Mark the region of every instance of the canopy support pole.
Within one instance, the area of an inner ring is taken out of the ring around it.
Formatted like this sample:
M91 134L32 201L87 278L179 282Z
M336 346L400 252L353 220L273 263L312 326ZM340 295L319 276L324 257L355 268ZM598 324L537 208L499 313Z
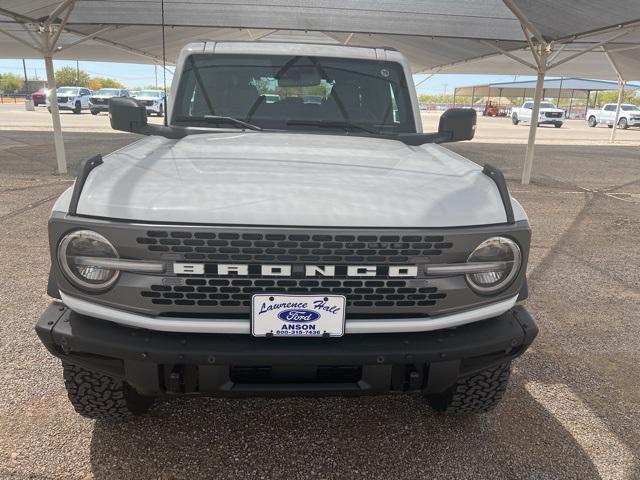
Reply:
M567 119L569 119L571 118L572 108L572 104L575 92L573 88L571 91L570 103L569 104Z
M539 115L540 107L547 64L547 60L549 53L548 45L542 45L538 54L539 66L534 97L534 101L532 113L527 146L522 176L522 184L527 186L530 182L533 163L535 144Z
M589 108L589 104L591 91L589 89L587 92L587 96L585 110L585 118L586 120L588 110Z
M44 58L48 84L51 92L50 99L51 115L53 126L54 140L57 162L58 174L67 174L67 167L64 140L63 140L61 124L56 92L57 88L55 78L51 54L47 54Z
M615 142L615 138L620 112L621 104L624 97L624 92L626 84L626 80L624 78L621 70L618 65L611 56L605 45L602 48L613 69L618 76L619 88L617 104L615 118L611 134L610 141L612 144Z
M471 103L471 107L472 109L474 108L475 96L475 86L473 86L472 89Z
M613 144L615 141L616 132L618 124L621 106L622 100L623 100L626 81L619 77L619 87L615 118L611 134L610 141Z

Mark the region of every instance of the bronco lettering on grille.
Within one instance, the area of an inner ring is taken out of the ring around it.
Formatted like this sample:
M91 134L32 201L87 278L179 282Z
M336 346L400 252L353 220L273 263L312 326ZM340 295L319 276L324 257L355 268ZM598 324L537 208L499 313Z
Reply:
M254 264L208 264L175 262L173 271L177 274L231 276L268 276L289 277L294 275L294 266L290 265ZM374 277L378 276L399 277L418 277L418 269L417 265L393 265L387 266L365 265L303 265L297 276L312 277L333 277L337 276L354 277Z

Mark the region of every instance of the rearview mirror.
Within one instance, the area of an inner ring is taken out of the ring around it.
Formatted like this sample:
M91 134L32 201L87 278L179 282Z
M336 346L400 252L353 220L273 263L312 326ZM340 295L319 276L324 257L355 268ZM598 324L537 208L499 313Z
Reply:
M453 142L473 139L475 133L476 123L476 110L468 108L453 108L445 111L440 118L438 132L438 136L442 139L437 143Z
M138 133L146 127L147 123L147 114L145 106L141 105L137 100L129 97L114 97L109 100L109 114L111 127L116 130Z

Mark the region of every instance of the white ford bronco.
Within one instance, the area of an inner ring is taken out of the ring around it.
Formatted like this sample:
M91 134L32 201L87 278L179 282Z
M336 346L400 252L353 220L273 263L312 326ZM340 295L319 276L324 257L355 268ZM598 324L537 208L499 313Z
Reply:
M112 98L109 106L112 128L146 135L142 139L104 157L98 156L83 162L74 185L55 202L48 226L52 263L48 292L54 300L37 323L37 333L50 352L62 360L65 384L72 404L80 414L94 418L114 418L145 413L156 397L171 395L347 395L392 392L419 392L436 410L454 413L480 413L495 407L506 388L512 360L524 352L538 333L534 321L519 302L527 297L526 273L531 231L523 207L509 195L502 172L490 166L481 167L438 144L473 138L477 114L472 109L452 109L441 115L438 132L424 134L409 64L398 51L382 48L280 43L200 42L187 45L179 56L164 125L147 124L146 108L133 98Z

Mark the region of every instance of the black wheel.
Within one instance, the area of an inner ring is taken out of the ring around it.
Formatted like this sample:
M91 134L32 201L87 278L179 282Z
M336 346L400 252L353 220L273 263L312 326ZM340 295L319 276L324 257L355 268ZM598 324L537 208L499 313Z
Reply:
M519 120L517 114L514 113L512 116L512 121L513 125L517 125L519 124Z
M443 413L460 415L484 413L493 409L498 404L506 390L510 374L510 361L497 366L489 368L473 375L459 379L455 385L444 393L427 395L427 400L434 409Z
M47 107L48 112L51 113L52 111L50 107Z
M94 115L98 115L99 111L94 109L91 109L91 114Z
M588 120L588 126L594 128L592 127L596 127L597 123L595 116L590 116Z
M118 419L143 414L150 408L154 401L153 397L148 397L138 394L132 387L120 380L74 365L63 362L64 381L68 396L77 413L87 418L100 419Z
M628 122L626 118L620 118L618 122L618 127L622 129L628 129L629 127Z
M159 110L157 114L158 117L163 117L164 113L163 111L163 107L164 106L160 105Z
M73 113L76 114L80 114L82 109L81 104L79 101L76 101L74 106Z
M554 122L554 127L557 128L561 128L563 124L562 122L556 122L555 124Z
M613 128L613 125L610 124L606 126L608 126L608 128Z

